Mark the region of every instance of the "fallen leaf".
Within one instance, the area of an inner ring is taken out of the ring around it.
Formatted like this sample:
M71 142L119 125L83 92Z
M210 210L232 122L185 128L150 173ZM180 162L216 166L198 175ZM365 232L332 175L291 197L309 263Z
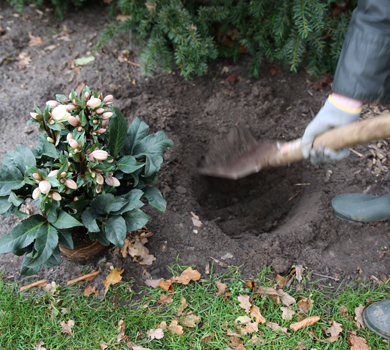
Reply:
M239 306L243 309L244 309L246 313L249 313L251 308L251 303L249 301L250 296L244 296L240 294L241 295L237 298L240 303Z
M92 272L88 274L84 275L72 280L68 281L67 284L68 286L78 282L85 281L91 281L101 272L98 270L93 272Z
M163 305L168 304L173 302L173 295L171 294L167 294L169 295L161 295L158 301L157 302Z
M103 283L106 288L104 294L106 294L108 290L110 285L113 285L117 283L122 280L122 276L121 275L124 271L124 269L120 268L113 268L111 265L111 272L110 272L105 280L103 280Z
M210 258L220 266L223 267L227 268L228 267L230 266L226 264L227 263L222 262L217 259L214 258L210 256Z
M297 303L298 309L298 311L304 313L304 314L308 314L309 312L309 305L307 301L307 299L303 299L301 300Z
M215 283L218 289L217 295L220 295L224 293L226 288L227 288L227 285L219 281L215 281Z
M298 266L295 266L296 273L296 277L299 282L303 281L302 280L302 274L304 270L304 268L300 265L296 265Z
M340 316L342 316L342 317L347 315L348 311L347 307L345 306L341 306L339 310L340 312Z
M241 324L239 325L250 323L252 319L247 316L241 316L239 317L235 320L236 325L237 324Z
M333 320L332 322L332 326L331 327L327 329L325 333L328 335L331 335L331 337L335 337L339 335L342 331L341 324L340 324Z
M173 334L179 335L183 334L183 327L179 325L177 320L173 320L169 326L168 325L168 329L172 335Z
M331 82L331 80L328 74L326 74L318 80L314 82L312 86L315 91L316 89L316 91L323 87L323 85L325 85Z
M181 299L181 306L179 307L178 314L179 316L183 314L184 309L187 308L188 305L185 298L183 296Z
M34 349L37 350L45 350L47 349L43 347L44 343L41 339L37 344L36 348Z
M64 308L62 308L61 311L62 314L64 315L69 313L68 309Z
M270 73L273 77L275 75L277 71L276 70L276 69L272 67L271 69L270 67Z
M313 330L309 330L309 335L313 337L318 341L324 343L332 343L337 341L338 340L338 336L330 337L326 339L319 339L318 335L317 337Z
M31 62L31 58L27 53L23 52L21 52L18 56L18 65L19 69L30 66Z
M250 334L256 332L258 332L258 323L256 322L250 322L246 324L245 327L241 328L240 332L244 335L246 334Z
M260 293L258 294L264 295L266 294L272 296L276 296L280 297L282 302L285 306L289 306L295 303L296 302L295 298L292 297L287 293L281 290L277 290L273 288L267 287L260 287L258 291Z
M355 307L355 316L356 314L355 320L357 321L357 325L359 329L360 327L360 326L364 329L365 329L365 325L363 319L363 312L365 308L364 306L360 304L356 309Z
M108 347L108 345L101 343L100 344L100 349L103 350L107 349Z
M125 322L122 320L121 319L118 323L117 331L118 331L117 339L117 343L119 343L123 340L125 341L129 340L127 336L125 336L125 334L126 322Z
M157 339L161 339L165 336L164 335L163 329L159 328L155 329L152 329L148 331L148 336L152 339L150 340Z
M159 326L157 327L162 329L165 330L163 329L168 329L168 327L166 323L166 321L162 321L164 322L161 322Z
M168 292L173 293L174 291L173 285L171 280L164 280L162 279L158 284L158 286L162 288L164 290Z
M183 272L179 277L175 276L171 279L173 283L174 282L180 283L186 285L191 281L196 281L200 279L201 275L197 270L193 270L192 267L190 267L183 271Z
M280 331L284 333L289 337L290 337L290 335L286 327L280 327L277 323L271 322L266 322L266 325L271 328L274 332L276 332Z
M74 325L74 321L72 320L67 321L69 322L61 321L60 324L62 326L61 331L61 333L66 333L70 335L71 337L73 334L72 329Z
M249 281L251 282L247 282L245 285L253 290L256 290L256 282L254 281Z
M199 220L199 216L196 215L192 212L191 211L193 225L197 227L201 227L202 226L202 222Z
M43 287L43 289L45 289L50 295L54 295L54 294L57 290L57 286L55 282L53 280L52 282Z
M33 36L31 32L27 33L29 34L30 40L28 42L28 46L33 47L33 46L37 46L43 44L43 42L41 38L42 37L34 36Z
M305 327L310 326L317 322L321 319L320 316L311 316L299 322L291 324L289 328L295 331Z
M237 81L237 78L235 73L232 74L224 80L234 83Z
M99 295L100 295L100 293L98 289L97 291L95 286L92 288L91 286L87 286L83 293L82 293L84 296L88 296L92 294Z
M286 307L281 307L282 313L282 319L288 321L292 320L292 318L295 313L291 308L290 306Z
M127 256L128 250L131 244L128 238L125 238L123 246L120 250L120 254L121 253L123 258L126 258Z
M266 319L262 316L258 307L254 305L253 305L250 310L250 314L251 318L255 318L257 323L265 323L266 321Z
M277 283L278 288L283 288L285 284L286 284L288 280L287 277L284 277L278 274L277 274L275 278L275 282Z
M181 316L179 320L179 321L181 325L192 328L196 326L196 323L200 321L200 317L192 314L187 314L189 315Z
M296 299L291 296L287 293L283 291L280 291L282 295L281 298L282 303L286 306L289 306L295 303L296 301Z
M161 279L149 279L144 281L146 285L152 288L156 288L158 287L160 282L163 279L159 278Z
M75 66L79 66L86 65L95 60L95 57L92 55L88 56L85 56L78 59L75 59L74 62Z
M255 333L253 336L252 334L252 338L248 341L248 343L255 344L259 343L263 345L265 343L264 339L260 338L258 338L258 337Z
M242 345L244 341L239 338L234 336L230 336L230 344L228 344L234 347L239 346L237 345Z
M348 337L348 342L351 346L351 350L371 350L371 347L368 346L367 341L363 338L357 336L356 333L357 332L349 332Z
M22 287L20 288L20 292L24 291L31 288L38 287L45 287L47 284L47 279L43 279L38 281Z

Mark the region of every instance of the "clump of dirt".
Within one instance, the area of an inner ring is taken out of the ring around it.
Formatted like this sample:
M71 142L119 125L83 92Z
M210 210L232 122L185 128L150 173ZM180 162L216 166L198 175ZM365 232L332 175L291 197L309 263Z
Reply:
M151 266L140 265L111 251L99 262L91 264L90 269L99 268L104 272L91 283L98 286L111 265L124 268L123 280L134 278L139 284L147 277L171 277L167 267L177 262L183 265L195 264L201 273L216 259L228 265L242 266L243 276L253 276L266 264L271 264L277 273L287 273L292 264L301 264L321 274L355 279L359 275L381 277L388 275L390 238L388 223L353 224L342 221L334 216L329 202L336 195L349 192L364 192L379 195L390 192L386 157L381 160L381 168L374 164L374 155L367 146L357 146L348 158L339 162L314 166L305 161L278 168L265 170L236 181L199 175L198 170L213 139L225 137L236 126L248 128L256 140L291 140L299 138L330 92L329 85L317 91L312 88L312 82L303 69L297 74L292 74L285 69L274 65L264 64L259 79L248 78L246 58L236 64L221 61L211 66L205 75L186 82L175 71L146 78L141 76L135 51L124 57L123 51L133 46L126 36L97 52L94 61L85 66L75 67L74 59L89 55L108 19L102 15L103 10L95 6L85 11L69 13L65 21L59 24L50 11L37 12L34 7L27 7L19 14L3 2L0 6L4 32L0 37L0 74L4 83L0 87L0 114L2 118L1 157L19 142L32 147L36 144L38 132L33 126L23 129L35 101L40 107L55 94L69 91L81 82L96 90L115 95L116 104L130 123L136 116L150 125L151 133L162 129L176 144L166 152L157 185L168 202L167 212L162 214L153 208L146 209L153 219L147 228L154 233L146 246L157 259ZM37 276L62 284L80 274L86 267L65 259L61 266L51 269L43 268ZM2 253L0 263L7 277L18 280L22 258ZM15 217L1 219L0 235L7 234L18 221ZM31 46L29 33L44 40L41 45ZM227 268L214 263L214 273L222 273ZM199 216L201 227L193 225L192 214ZM233 72L238 80L234 83L225 80Z

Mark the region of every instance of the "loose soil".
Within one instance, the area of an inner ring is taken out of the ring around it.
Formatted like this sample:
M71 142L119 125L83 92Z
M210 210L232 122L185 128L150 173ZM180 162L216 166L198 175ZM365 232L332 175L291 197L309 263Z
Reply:
M175 71L146 78L141 75L137 62L136 50L128 35L97 51L94 61L87 65L74 67L74 59L88 55L98 40L100 32L108 21L104 9L96 7L70 12L64 22L58 22L51 11L44 8L26 7L21 14L2 1L0 7L0 113L2 124L0 138L1 158L19 142L31 147L37 143L37 130L32 126L24 128L35 103L40 107L57 93L67 93L81 81L97 91L112 94L129 123L137 116L150 125L152 133L162 129L176 144L165 153L158 185L168 203L167 211L163 214L152 208L146 210L153 219L147 226L154 235L146 246L157 259L151 266L140 265L111 251L98 261L89 263L89 270L100 268L103 272L92 283L102 289L101 279L109 272L110 265L124 268L123 280L135 279L138 284L148 277L167 278L172 275L167 267L174 264L195 265L204 276L206 267L212 264L214 273L227 271L216 260L230 266L241 266L244 277L253 277L265 264L272 264L275 273L286 274L294 264L301 264L318 274L354 280L359 276L386 278L390 264L390 228L388 223L347 223L335 217L330 206L331 199L338 194L353 192L381 195L390 192L387 168L378 166L377 152L367 145L356 147L351 155L342 161L314 166L306 160L286 167L265 170L237 181L201 176L197 171L214 137L223 137L235 126L248 127L257 140L290 140L299 138L330 92L330 86L325 86L319 91L312 90L312 81L303 69L296 75L276 65L264 64L260 79L248 78L246 57L237 63L222 61L212 64L205 75L186 82ZM62 284L88 270L82 264L63 259L61 266L51 269L42 268L38 275L22 280L25 285L38 276ZM20 280L19 271L22 259L11 254L1 254L0 265L9 280ZM17 222L17 217L1 218L0 235L8 233ZM380 106L365 106L365 117L372 117L385 109ZM31 36L42 38L43 43L31 47ZM200 217L201 227L193 226L192 213ZM234 83L225 79L234 73L238 79ZM388 147L384 143L381 149L385 155Z

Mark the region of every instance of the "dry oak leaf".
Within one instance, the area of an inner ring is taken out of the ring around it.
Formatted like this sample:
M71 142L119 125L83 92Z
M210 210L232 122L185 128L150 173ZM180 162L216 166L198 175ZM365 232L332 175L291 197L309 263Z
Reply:
M295 313L291 308L290 306L286 307L281 307L282 313L282 319L288 321L290 321Z
M74 321L72 320L67 321L69 322L61 321L60 324L62 326L61 331L61 333L66 333L72 336L73 334L72 329L74 325Z
M161 322L161 324L156 328L160 328L164 330L164 329L168 329L168 327L166 323L166 321L165 321Z
M124 241L124 245L123 246L120 250L120 254L121 253L123 258L126 258L127 256L128 250L130 247L130 242L128 238L127 237Z
M284 333L289 337L290 337L290 335L286 327L280 327L277 323L271 322L266 322L266 325L271 328L274 332L276 332L280 331Z
M148 336L152 339L150 340L157 339L162 339L164 336L163 329L159 328L155 329L152 329L148 331Z
M227 285L219 281L215 281L215 283L218 289L217 295L220 295L224 293L227 287Z
M113 266L111 266L111 272L110 272L105 280L103 280L103 283L106 288L104 294L106 294L108 290L110 285L113 285L117 283L122 280L122 276L121 275L124 271L124 269L120 268L113 268Z
M277 274L275 278L275 282L277 283L278 288L283 288L288 281L288 277L284 277L278 274Z
M246 313L249 313L251 308L251 304L249 300L250 297L248 296L244 296L240 294L241 295L237 298L240 303L239 306L243 309L244 309Z
M254 281L250 281L245 284L245 285L253 290L256 290L256 282Z
M304 270L304 269L301 265L297 265L295 268L296 276L297 279L300 283L302 280L302 274Z
M302 328L313 325L321 319L320 316L311 316L299 322L291 324L290 327L291 330L297 331Z
M196 323L200 321L200 317L192 314L186 314L188 315L181 316L179 320L180 324L186 327L192 328L196 326Z
M258 322L248 322L245 327L240 330L242 335L248 334L255 333L253 332L258 332Z
M197 270L193 270L192 267L190 267L185 270L182 273L179 277L175 276L171 279L173 283L174 282L180 283L186 285L191 281L196 281L200 279L201 275Z
M174 291L173 285L171 280L164 280L162 279L158 284L158 286L162 288L164 290L168 292L173 293Z
M178 316L182 315L184 310L185 309L186 309L188 305L185 298L183 296L181 299L181 306L179 308L178 312Z
M331 337L335 337L339 335L342 331L341 324L340 324L333 320L332 322L332 326L331 327L327 329L325 333L328 335L331 335Z
M247 316L241 316L239 317L235 320L236 325L237 324L246 324L251 322L251 318L250 318Z
M340 316L342 316L342 317L347 315L348 311L347 307L343 305L342 305L339 310L340 312Z
M351 346L351 350L371 350L371 347L368 346L367 341L363 338L357 336L356 333L357 332L350 332L348 335L348 342Z
M332 343L337 341L338 340L338 336L332 336L326 339L319 339L319 337L313 332L315 331L309 330L309 334L310 336L315 338L318 341L324 343Z
M36 348L34 349L37 350L45 350L47 349L43 347L44 343L41 339L37 344Z
M267 287L260 287L258 291L261 295L263 295L267 294L267 295L280 297L282 302L285 306L289 306L295 303L296 302L295 298L291 297L290 295L285 292L281 290L277 290L273 288Z
M100 344L100 349L103 350L107 349L108 347L108 345L101 343Z
M28 46L37 46L43 44L43 42L41 38L42 37L34 36L33 36L31 32L27 33L29 34L30 40L28 42Z
M255 334L253 334L251 339L247 342L253 344L257 344L258 342L263 345L264 345L265 342L264 339L260 338L257 338L259 337Z
M92 288L91 286L87 286L83 293L81 293L85 296L88 296L92 294L98 295L100 294L99 290L98 289L97 291L95 286Z
M364 329L365 329L365 325L363 319L363 312L365 308L364 306L360 304L356 309L355 307L355 316L356 314L355 320L357 321L357 325L359 329L360 327L360 326Z
M167 294L169 295L161 295L158 301L157 302L163 305L168 304L173 302L173 295L171 294Z
M253 305L250 310L250 314L251 318L255 318L257 323L265 323L266 321L266 319L262 316L258 307L254 305Z
M160 285L159 284L162 279L161 278L159 279L148 279L144 281L147 286L151 288L156 288Z
M177 320L173 320L169 326L168 325L168 329L172 335L173 334L179 335L183 334L183 327L179 325Z

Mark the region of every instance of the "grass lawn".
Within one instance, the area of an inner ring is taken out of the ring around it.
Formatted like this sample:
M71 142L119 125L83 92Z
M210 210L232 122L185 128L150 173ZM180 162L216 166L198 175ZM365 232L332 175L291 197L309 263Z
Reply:
M329 280L310 280L310 273L304 275L300 284L292 274L293 282L281 289L296 299L288 308L283 297L272 295L274 289L267 290L269 294L258 293L260 287L277 287L270 268L265 268L252 280L242 280L239 268L230 268L224 276L207 275L187 284L174 283L174 293L169 293L159 287L153 288L146 287L137 293L133 291L132 282L120 282L110 288L105 296L82 295L89 282L67 287L60 287L52 294L40 289L21 292L18 285L5 283L0 278L0 349L51 349L154 349L290 349L351 349L351 338L364 338L371 349L389 349L389 343L367 330L358 327L355 310L360 305L367 306L371 303L390 297L390 288L388 284L381 284L364 281L350 285L340 282L336 288L328 285ZM319 316L320 320L312 325L293 331L289 325L312 316ZM176 265L170 267L173 275L179 276L187 267ZM218 289L216 282L223 282L228 287ZM294 313L290 321L283 313ZM258 310L257 316L250 317L253 310ZM277 329L276 323L283 329Z

